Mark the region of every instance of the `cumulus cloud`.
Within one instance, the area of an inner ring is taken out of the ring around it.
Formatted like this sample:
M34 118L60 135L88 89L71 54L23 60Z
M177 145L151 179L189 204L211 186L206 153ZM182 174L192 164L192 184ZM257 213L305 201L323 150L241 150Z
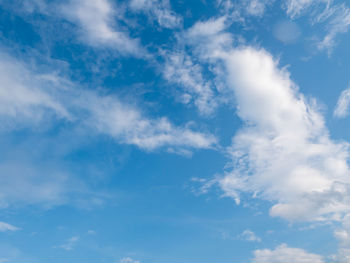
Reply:
M83 41L95 47L102 47L106 46L119 51L123 55L134 55L141 56L144 52L141 47L138 40L130 37L127 31L120 26L116 21L117 19L116 14L117 12L112 4L109 0L72 0L67 4L62 6L61 11L66 18L77 25L80 29Z
M349 158L348 144L344 142L335 142L330 139L328 130L314 100L305 98L291 79L288 71L284 68L279 68L278 63L270 54L263 49L245 46L229 48L225 45L217 44L216 38L221 39L223 33L218 30L213 30L213 43L197 41L201 59L208 59L213 63L223 63L227 87L234 93L238 115L245 125L233 136L232 145L228 150L232 160L223 176L216 179L225 195L234 198L238 204L241 198L241 193L249 193L254 198L260 198L269 201L273 204L270 210L271 216L278 216L291 221L306 220L341 220L350 208L349 204L350 198L348 156ZM202 23L193 27L190 31L201 26Z
M234 91L237 101L237 112L240 118L245 122L245 126L233 137L233 144L229 151L232 158L233 171L228 171L219 182L226 195L234 198L239 202L241 192L247 192L253 195L276 203L271 209L271 215L283 217L289 220L312 220L336 217L349 210L348 202L349 198L349 168L347 163L348 155L348 148L346 143L335 143L330 139L322 116L312 102L308 102L298 91L296 86L291 80L288 72L284 69L279 69L276 62L270 54L263 50L247 47L233 50L224 57L228 73L227 82Z
M254 250L254 258L251 263L325 263L324 259L320 256L315 254L309 253L302 249L296 248L291 248L284 244L283 244L272 250L267 249L259 250Z
M146 13L152 19L156 19L159 25L165 28L176 28L181 26L182 22L182 18L170 9L171 8L169 0L131 0L130 3L130 7L134 12L138 12L142 11Z
M350 89L343 90L339 98L336 106L334 112L334 116L339 118L343 118L347 116L349 113L350 95Z
M225 174L203 183L204 193L217 182L226 196L233 198L239 205L243 192L246 199L248 193L253 198L259 198L271 202L270 215L281 217L290 221L314 221L325 220L335 222L342 222L343 226L334 234L340 241L340 248L337 257L344 258L350 250L348 240L349 232L345 222L350 209L349 150L348 143L331 141L327 127L314 99L306 99L292 80L286 68L281 68L271 54L263 49L244 45L229 46L230 41L217 41L217 39L233 39L216 26L210 39L205 33L198 34L191 39L201 59L217 65L223 63L222 78L226 78L226 86L234 92L237 114L243 122L243 126L236 133L232 140L232 146L227 149L232 161L226 165ZM306 257L305 261L302 256L299 262L323 262L319 256L309 256L299 249L289 249L285 245L273 250L260 250L254 262L296 262L294 255L300 253ZM292 255L289 260L281 256L277 261L273 261L271 257L276 251ZM214 21L198 22L189 32L206 24ZM344 103L341 111L345 111Z
M0 232L15 231L19 230L19 228L12 225L4 222L0 222Z

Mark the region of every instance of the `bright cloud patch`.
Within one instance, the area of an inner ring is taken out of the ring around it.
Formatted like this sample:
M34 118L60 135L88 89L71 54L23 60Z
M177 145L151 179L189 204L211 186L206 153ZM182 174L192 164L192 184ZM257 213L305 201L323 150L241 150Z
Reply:
M166 28L175 28L181 26L182 21L181 17L174 13L171 9L169 0L130 0L130 6L133 11L138 12L142 11L147 13L150 19L156 19L159 25Z
M259 250L254 251L254 258L251 263L321 263L325 262L321 256L314 254L309 253L302 249L296 248L291 248L284 244L283 244L272 250L267 249Z
M143 52L137 40L132 38L128 35L127 31L122 29L116 22L115 16L117 11L115 11L114 6L107 0L89 0L85 1L77 0L72 0L69 5L64 5L62 8L64 15L71 21L77 24L82 32L84 41L96 47L105 46L118 50L122 54L128 54L141 55Z
M346 117L349 113L350 99L350 89L345 89L341 94L338 100L336 107L334 111L334 116L340 118Z
M69 118L69 114L56 96L57 94L57 85L61 88L65 88L65 85L59 77L53 74L37 74L28 69L23 63L19 62L15 59L0 52L0 115L6 116L17 119L31 119L32 122L38 121L50 112L61 118Z
M236 49L224 56L228 74L227 81L234 91L237 101L238 115L245 122L245 126L233 137L233 144L229 151L232 158L232 171L226 173L224 177L220 180L220 184L226 195L234 198L239 202L241 192L247 192L253 195L275 203L270 212L272 216L278 216L291 220L311 220L337 217L349 210L349 169L347 163L348 153L347 144L335 143L330 140L322 117L313 104L309 102L297 91L297 87L290 79L287 71L278 67L272 56L265 51L247 47L247 48Z
M19 228L12 225L4 222L0 222L0 232L15 231L19 230Z

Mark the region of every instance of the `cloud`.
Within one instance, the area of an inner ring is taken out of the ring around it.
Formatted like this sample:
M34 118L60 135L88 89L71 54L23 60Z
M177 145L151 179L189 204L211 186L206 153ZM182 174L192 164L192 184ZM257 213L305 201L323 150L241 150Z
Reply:
M344 4L339 4L341 5L336 5L326 10L326 12L322 15L327 18L329 17L327 28L327 35L323 39L318 45L319 50L328 50L329 54L336 43L335 38L340 34L348 32L350 25L350 9Z
M169 0L130 0L130 7L134 12L138 12L142 11L146 13L151 19L154 18L158 23L162 27L171 29L179 27L182 25L182 18L171 10Z
M147 150L153 150L156 148L167 146L169 147L182 148L206 149L210 148L216 144L216 139L213 135L193 131L186 127L175 127L166 117L151 119L144 117L141 112L137 109L122 103L118 99L111 97L99 97L94 96L86 98L81 106L86 108L91 115L87 123L88 126L92 127L100 133L109 135L122 143L131 144Z
M172 53L166 53L165 56L166 61L164 66L162 70L164 78L171 83L175 83L183 87L183 93L180 99L184 104L189 104L193 101L194 104L198 109L201 114L206 115L213 113L217 106L217 99L214 92L213 88L214 84L210 81L205 79L202 73L202 67L192 61L191 57L183 52L177 52Z
M275 1L273 0L249 0L251 1L246 1L246 6L245 8L248 15L257 16L262 16L265 12L266 6Z
M0 115L5 116L19 120L30 119L34 122L40 120L51 113L59 118L70 118L69 113L56 96L56 89L64 89L66 84L55 74L44 74L36 73L27 68L23 63L3 53L0 53L0 78L1 82L0 87Z
M245 229L241 235L240 235L242 239L243 239L250 242L261 242L261 238L257 236L256 235L255 233L248 229L246 229L246 231Z
M350 95L350 88L343 91L342 92L339 98L333 114L334 114L335 117L342 118L346 117L349 113Z
M2 142L2 151L6 152L0 163L0 207L28 205L38 205L48 208L58 205L71 204L81 207L87 207L101 204L109 195L93 191L89 187L88 182L69 172L70 168L64 161L65 155L81 141L81 136L108 136L114 139L116 143L134 145L141 149L150 151L162 148L168 151L188 155L194 149L207 149L214 148L217 142L216 138L207 132L194 131L192 123L177 126L165 117L150 117L144 114L140 108L121 101L119 97L112 95L102 95L97 92L84 90L82 86L56 74L47 73L43 74L40 70L34 70L35 66L27 64L7 55L0 55L1 60L0 66L3 70L0 74L0 110ZM14 129L28 131L35 130L40 138L29 138L23 143L6 140ZM56 154L46 148L59 149L58 145L63 139L67 149L62 153ZM50 139L46 132L60 126L60 133L55 137ZM48 152L50 157L44 157ZM60 125L64 123L64 130Z
M291 248L284 244L282 244L274 250L265 249L261 250L254 250L254 258L251 263L321 263L325 262L321 256L314 254L309 253L302 249L296 248Z
M0 232L15 231L19 230L19 228L4 222L0 222Z
M142 56L146 52L142 49L138 40L130 37L126 29L125 31L116 21L117 19L117 12L109 0L71 0L68 4L62 5L61 10L65 18L78 25L82 35L82 40L90 45L98 48L101 47L108 47L119 51L123 55L131 55Z
M74 236L70 238L69 238L66 243L65 243L61 245L57 247L60 248L61 248L68 251L73 250L77 242L79 241L79 237L75 236Z
M232 146L226 150L232 161L225 166L225 173L221 176L217 176L212 180L195 180L203 184L200 192L205 193L217 182L225 196L231 197L239 204L243 195L248 202L253 198L258 198L271 202L270 215L281 217L290 221L330 221L336 224L341 221L343 225L334 233L340 242L339 251L335 258L347 258L350 253L348 238L350 232L345 224L350 210L350 186L348 161L349 157L349 144L345 142L336 142L330 139L327 127L314 99L306 99L292 80L286 68L281 68L271 54L263 49L242 44L232 45L234 37L225 32L224 23L212 20L197 23L188 30L194 51L200 61L212 63L214 67L221 65L222 69L220 76L234 95L237 114L244 123L232 140ZM298 262L293 255L300 255L300 262L323 262L320 256L311 255L300 249L291 249L284 245L274 250L257 250L255 262ZM208 24L208 32L198 30ZM276 254L277 260L271 258Z
M275 2L275 0L243 0L239 1L225 0L217 0L218 3L222 12L222 13L226 14L229 19L233 21L242 22L240 23L245 23L247 19L252 18L258 18L262 17L265 13L267 7Z
M31 71L28 65L18 62L13 58L9 57L0 62L3 71L0 75L1 84L0 89L0 116L4 116L11 120L16 121L22 120L21 117L25 118L29 125L35 120L39 121L46 118L47 112L51 111L57 116L68 121L73 125L84 126L89 128L98 133L105 134L115 138L117 142L135 145L141 148L149 150L166 146L178 148L211 148L216 142L216 138L211 135L194 131L187 127L175 127L166 117L154 118L148 118L142 114L141 110L126 103L122 103L118 97L110 95L101 95L95 92L84 91L79 85L52 74L43 75L38 72ZM66 88L66 82L70 87Z
M284 4L285 4L286 10L287 15L288 15L292 18L294 18L301 15L302 14L307 10L314 4L324 3L328 3L331 1L327 0L320 0L322 1L316 0L286 0Z
M348 154L348 147L346 143L336 143L330 140L323 118L314 104L307 101L298 91L296 86L291 80L287 71L277 67L277 63L270 54L263 50L248 47L234 49L224 57L228 74L227 83L234 91L237 102L237 114L246 125L234 136L232 147L228 150L232 158L232 171L227 171L224 177L220 180L220 184L226 195L234 198L239 202L241 192L248 192L254 196L268 200L276 204L270 209L271 216L278 216L291 220L321 220L338 216L348 211L349 189L349 168L347 164Z
M317 43L317 47L320 51L324 50L328 51L329 56L331 54L332 50L336 44L336 37L340 34L345 33L349 30L350 26L350 10L344 3L340 4L335 3L330 0L323 0L319 1L313 0L287 0L285 3L286 11L287 15L293 19L305 14L306 13L312 17L312 24L322 24L326 33L322 40ZM312 11L308 11L311 9L312 7Z
M120 263L140 263L140 261L135 260L129 257L124 257L126 258L122 258L120 261Z

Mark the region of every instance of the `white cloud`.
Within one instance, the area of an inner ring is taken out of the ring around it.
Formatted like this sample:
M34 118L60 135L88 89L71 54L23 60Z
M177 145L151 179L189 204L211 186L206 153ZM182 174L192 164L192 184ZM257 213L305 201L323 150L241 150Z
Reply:
M140 56L144 53L140 45L138 40L130 37L127 31L122 29L117 23L117 12L109 0L71 0L68 5L63 5L61 9L65 17L79 26L81 31L83 40L89 44L96 47L102 47L106 46L119 51L123 55L128 55L130 54Z
M0 53L0 78L1 82L0 87L0 115L18 119L16 120L30 119L35 122L41 120L44 116L51 112L60 118L70 118L68 111L55 96L57 93L57 88L64 89L64 84L59 77L54 74L49 75L45 74L40 74L33 72L22 63L13 58L2 53Z
M245 23L247 19L252 17L254 18L258 17L258 18L262 17L265 13L269 5L273 4L276 0L243 0L239 1L227 0L217 0L218 3L222 12L222 13L226 14L229 19L233 21L242 22L240 23Z
M193 131L186 127L176 127L172 125L166 117L161 118L149 119L144 117L138 109L129 106L121 103L117 98L107 97L97 97L93 96L85 99L84 107L91 113L91 119L86 124L95 128L98 132L110 135L118 141L122 143L132 144L144 149L149 150L166 146L180 148L211 148L216 142L216 138L211 135Z
M262 16L265 12L265 10L268 4L269 4L275 1L273 0L252 0L248 1L245 1L246 5L246 10L247 14L254 16Z
M122 258L120 261L120 263L140 263L140 261L136 260L133 259L129 257L124 257L126 258Z
M294 18L301 15L303 13L314 4L323 3L327 3L330 1L326 0L320 0L322 1L316 0L285 0L286 10L287 14L291 17Z
M194 149L206 149L215 147L216 138L208 133L194 130L191 124L176 126L165 117L149 117L142 113L141 109L130 105L111 95L103 96L95 92L88 92L80 86L60 77L56 74L42 74L36 70L32 70L32 66L5 55L0 55L0 103L1 133L6 134L13 129L28 128L54 127L63 120L71 130L64 130L68 137L64 144L75 144L80 142L68 142L83 134L76 134L76 129L85 131L89 134L110 136L115 139L116 143L131 144L145 150L154 150L162 147L174 152L182 154L188 154ZM90 191L88 186L76 176L69 173L67 167L60 162L61 155L52 157L54 162L42 162L39 152L48 150L41 148L40 143L47 143L56 149L58 142L49 142L44 140L27 140L25 144L8 145L2 144L2 148L6 153L6 158L2 158L0 165L0 207L13 206L27 204L48 207L69 203L75 205L88 207L92 204L99 204L107 197L102 194ZM33 157L33 144L36 150ZM13 123L9 125L4 128L5 123ZM51 114L58 117L53 119Z
M347 215L350 211L350 172L348 164L349 155L348 142L335 142L330 139L328 130L314 100L305 98L291 79L288 70L279 68L278 62L264 49L244 46L228 48L228 45L217 44L216 38L220 39L225 33L220 32L220 27L216 27L209 39L204 33L192 38L193 44L199 55L199 59L215 64L224 63L222 78L226 78L227 87L233 91L237 108L237 113L243 122L243 126L233 138L232 146L227 150L233 160L226 167L225 175L209 181L205 180L201 191L205 192L217 181L226 196L233 197L239 204L242 193L251 194L252 198L260 198L271 202L270 215L284 218L290 221L310 221L329 220L335 222L339 221L344 224L335 234L340 241L340 247L337 259L346 258L350 253L348 238L350 231L345 224ZM292 249L283 245L274 250L257 250L255 262L298 262L293 255L300 255L300 262L323 262L319 256L311 255L300 249ZM225 39L233 39L228 35ZM200 22L200 26L206 22Z
M183 87L183 93L181 99L182 102L186 104L193 102L198 109L200 113L206 115L210 114L214 111L217 106L217 102L215 96L213 88L214 84L210 81L205 79L202 73L202 69L200 65L193 62L190 57L182 52L176 53L169 53L165 54L165 64L163 68L163 75L165 79L171 83L177 84Z
M260 198L273 202L270 212L271 216L279 216L291 221L306 220L340 220L350 209L350 185L348 160L349 154L347 143L335 142L330 139L328 130L314 100L306 100L291 79L287 70L278 68L278 62L265 50L246 46L231 48L226 45L217 44L216 38L220 39L224 33L217 30L210 39L203 36L204 41L192 39L198 46L200 58L215 64L224 63L222 78L226 79L227 87L234 93L237 106L237 114L245 124L234 136L232 146L228 150L232 160L225 173L221 178L215 179L223 190L225 195L234 198L239 204L241 193L249 193L255 198ZM190 31L199 27L195 25Z
M0 222L0 232L15 231L19 230L19 228L12 225L4 222Z
M329 21L327 27L327 34L323 39L318 45L319 50L328 50L329 54L331 52L336 43L335 38L340 34L348 32L348 31L350 27L350 10L345 4L342 4L334 6L325 12L327 13L325 15L327 19L329 16Z
M248 229L246 229L246 231L245 229L241 235L240 234L241 238L242 238L247 241L254 242L261 242L261 238L257 236L254 232Z
M307 102L290 79L289 74L285 69L279 69L272 56L265 51L248 47L235 49L223 56L228 72L227 83L234 91L237 102L238 115L245 123L245 127L238 131L233 140L233 144L229 151L232 157L232 171L228 171L219 182L226 195L235 198L239 203L239 192L247 192L253 195L276 203L271 209L271 215L283 217L289 220L310 220L332 218L344 213L350 209L348 203L349 197L349 168L347 164L348 154L347 143L336 143L330 140L323 118L314 105Z
M336 107L334 111L334 116L339 118L343 118L347 116L348 116L349 112L350 96L350 88L343 91L342 92L338 100Z
M181 26L182 22L182 18L171 10L169 0L130 0L130 6L133 11L138 12L142 11L147 13L150 18L155 18L160 26L167 28L176 28Z
M296 248L291 248L284 244L283 244L272 250L267 249L259 250L254 251L254 258L251 263L321 263L325 262L321 256L314 254L309 253L302 249Z
M285 4L286 6L286 12L291 18L295 18L305 14L311 15L313 24L323 24L326 34L321 41L317 42L317 46L319 50L324 50L328 51L328 54L331 54L333 48L336 44L336 37L340 34L345 33L349 30L350 26L350 10L344 3L340 4L335 3L331 0L286 0ZM309 10L312 8L312 11Z
M79 237L75 236L74 236L70 238L66 241L67 242L59 246L57 247L60 248L61 248L68 251L73 250L76 244L79 240Z
M132 144L144 149L150 150L165 146L179 148L210 148L216 143L216 139L211 135L194 131L188 127L175 127L166 117L156 118L148 118L142 114L141 110L126 103L121 103L117 97L111 96L102 96L93 92L84 91L77 85L54 75L44 75L30 70L27 64L17 62L14 58L6 57L0 63L1 72L0 77L0 116L22 123L23 117L29 124L44 119L50 110L61 118L65 119L76 125L83 125L99 133L106 134L113 137L120 143ZM71 86L66 89L66 83Z

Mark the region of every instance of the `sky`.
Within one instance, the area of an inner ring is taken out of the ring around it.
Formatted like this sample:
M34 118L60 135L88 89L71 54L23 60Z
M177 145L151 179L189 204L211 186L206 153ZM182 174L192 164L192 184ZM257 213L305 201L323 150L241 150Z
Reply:
M350 2L334 0L128 0L0 0L0 263L214 263L350 263L350 63Z

